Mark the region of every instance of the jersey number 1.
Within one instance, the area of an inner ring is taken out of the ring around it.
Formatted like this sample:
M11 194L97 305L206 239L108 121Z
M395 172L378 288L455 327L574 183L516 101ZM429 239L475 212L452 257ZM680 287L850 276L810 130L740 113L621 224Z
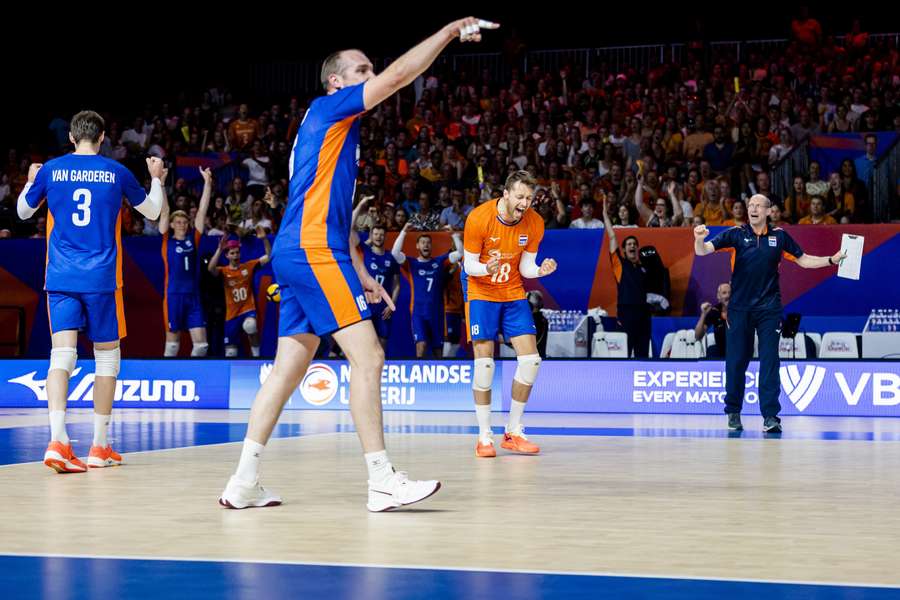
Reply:
M80 188L75 190L73 197L74 202L80 202L76 206L77 212L72 214L72 221L75 226L84 227L90 223L91 215L90 207L91 201L91 193L89 189L84 188Z

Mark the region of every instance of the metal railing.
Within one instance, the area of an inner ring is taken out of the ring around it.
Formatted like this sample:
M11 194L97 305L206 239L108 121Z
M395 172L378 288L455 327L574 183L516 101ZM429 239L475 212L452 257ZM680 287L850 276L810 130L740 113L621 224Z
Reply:
M664 63L682 64L689 55L685 43L656 44L529 51L511 63L500 53L447 54L439 57L435 62L436 69L451 69L457 73L466 72L472 81L480 80L483 71L487 71L492 79L505 79L514 67L526 72L538 64L544 72L557 72L565 66L573 67L575 73L589 78L591 72L605 66L604 72L620 73L629 67L641 72ZM250 68L249 81L255 90L271 94L313 92L319 88L319 62L300 63L255 63ZM751 53L764 55L783 50L791 41L786 38L750 40L723 40L709 42L705 50L707 58L725 54L744 61ZM869 46L879 45L900 46L900 32L869 34L868 41ZM375 61L377 67L388 66L393 58ZM846 35L834 36L837 43L844 44Z
M900 177L900 135L894 141L891 147L878 161L872 171L869 190L872 197L872 210L874 222L889 222L891 218L898 216L898 177Z
M809 170L809 141L806 140L791 150L787 155L774 165L771 170L770 177L771 188L774 193L785 199L791 192L795 175L800 175L807 179Z

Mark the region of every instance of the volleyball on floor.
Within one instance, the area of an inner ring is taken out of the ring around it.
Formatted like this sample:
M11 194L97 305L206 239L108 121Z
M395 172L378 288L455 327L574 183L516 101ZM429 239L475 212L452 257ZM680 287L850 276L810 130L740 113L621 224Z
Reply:
M274 284L269 285L266 291L266 295L269 301L275 302L279 302L281 297L280 292L280 286L276 283L272 283Z

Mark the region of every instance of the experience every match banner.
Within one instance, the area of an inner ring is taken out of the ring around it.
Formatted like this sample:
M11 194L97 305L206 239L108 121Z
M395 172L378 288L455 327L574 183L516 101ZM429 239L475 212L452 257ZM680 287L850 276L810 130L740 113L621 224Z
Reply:
M529 412L721 414L724 408L725 366L722 361L548 361L543 362L529 405ZM183 360L124 360L116 391L115 408L250 408L261 383L272 371L271 361ZM780 371L782 415L851 416L900 416L900 361L784 361ZM382 404L385 410L472 411L472 363L468 361L388 361L382 372ZM350 367L344 361L315 361L288 402L287 409L349 410ZM0 360L0 407L47 407L47 360ZM69 406L75 408L92 406L94 375L93 360L78 361L69 385ZM509 410L509 391L516 368L516 361L498 361L493 384L493 410ZM758 363L753 362L746 375L745 414L758 414Z
M605 361L544 361L528 405L528 411L536 412L723 414L726 386L724 361L671 362L667 361ZM823 361L798 362L782 361L780 371L780 399L783 415L900 417L900 361L841 362ZM744 413L759 415L758 362L752 362L746 374ZM503 388L510 389L515 364L506 362L503 368ZM509 400L504 397L503 408L508 410Z

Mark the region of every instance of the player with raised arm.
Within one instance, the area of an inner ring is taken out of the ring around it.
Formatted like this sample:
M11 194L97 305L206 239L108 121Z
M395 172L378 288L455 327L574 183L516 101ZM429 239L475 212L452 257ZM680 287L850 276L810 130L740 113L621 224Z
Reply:
M225 298L226 316L224 331L225 357L237 357L240 332L241 328L248 335L252 357L260 357L260 340L256 315L256 306L253 291L253 280L255 267L265 265L270 261L271 247L264 228L257 226L256 235L263 243L266 253L257 259L241 262L241 245L239 241L223 235L217 248L209 263L208 270L214 276L222 275ZM220 266L219 262L223 248L229 265Z
M206 326L199 290L199 246L212 191L212 171L201 167L200 172L204 180L204 186L192 232L188 214L179 210L170 214L168 202L163 203L158 224L159 230L163 237L162 251L165 273L163 311L166 330L164 357L176 357L180 346L181 332L188 330L192 341L191 356L206 356L208 349Z
M218 500L222 505L233 508L280 505L281 499L258 484L258 472L261 455L287 399L300 383L319 344L319 336L331 334L344 351L351 366L350 407L368 470L368 510L377 512L395 509L428 498L440 488L439 481L416 481L395 470L385 450L381 398L381 382L384 354L370 319L369 302L391 301L381 285L368 274L355 247L357 240L350 223L359 149L359 117L397 92L425 71L446 46L458 37L463 41L480 41L480 27L497 27L468 17L449 24L394 61L385 71L375 76L371 61L361 51L349 49L331 54L322 65L321 80L327 94L312 101L295 140L291 160L288 204L273 249L273 266L281 291L278 346L274 366L254 401L238 468Z
M429 348L435 358L443 358L445 315L444 293L451 267L462 260L462 240L459 232L453 232L452 237L455 248L452 252L437 256L432 256L432 238L427 232L419 235L416 242L417 256L413 258L407 258L402 249L409 226L408 222L396 238L392 250L392 255L400 266L401 273L406 277L410 287L410 305L411 323L417 358L423 358Z
M51 440L44 455L44 464L61 473L84 472L87 467L106 467L122 464L122 457L108 444L107 435L120 365L120 340L126 336L123 293L121 226L122 196L126 197L134 208L148 219L156 219L165 200L162 184L168 174L159 158L147 158L147 166L153 181L148 195L129 170L119 163L98 154L104 138L104 120L95 111L81 111L71 119L69 139L75 146L75 151L43 164L31 164L27 182L18 199L17 213L21 219L30 219L46 198L47 205L47 242L46 289L52 347L46 385L51 433ZM94 346L95 369L93 393L94 415L94 434L86 465L75 456L65 426L69 379L76 367L78 332L83 331Z

